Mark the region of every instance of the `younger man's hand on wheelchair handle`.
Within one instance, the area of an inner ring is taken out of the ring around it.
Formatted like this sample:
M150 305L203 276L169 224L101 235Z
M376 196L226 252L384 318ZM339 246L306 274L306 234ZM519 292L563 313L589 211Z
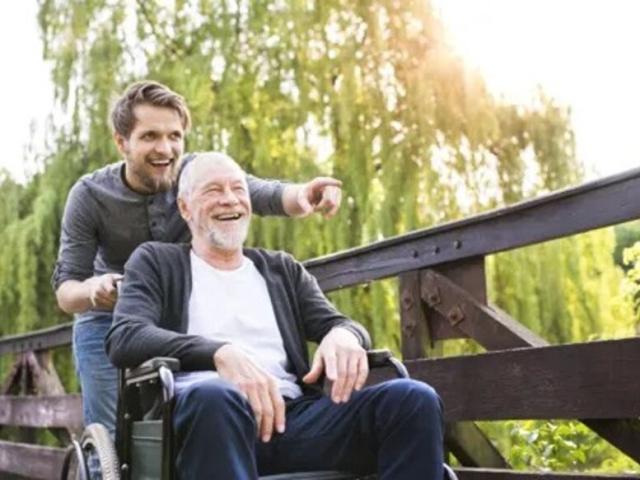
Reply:
M85 282L89 290L89 300L93 308L111 311L114 309L118 294L119 284L123 277L121 274L111 273L101 275L89 278Z

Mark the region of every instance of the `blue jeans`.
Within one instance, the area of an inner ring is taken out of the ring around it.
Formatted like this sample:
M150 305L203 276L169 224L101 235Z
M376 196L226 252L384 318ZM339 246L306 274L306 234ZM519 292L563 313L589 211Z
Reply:
M80 381L82 393L84 425L97 422L102 423L114 438L115 434L116 412L118 388L118 371L110 362L105 352L105 338L112 322L112 317L110 313L90 315L83 315L80 321L76 320L73 327L73 349L76 371Z
M174 419L177 447L176 467L180 479L208 480L213 479L256 480L259 475L315 470L338 470L360 474L377 473L380 480L439 480L443 478L443 420L442 403L433 388L421 382L403 379L393 380L355 392L347 404L336 405L326 396L306 396L287 402L286 433L275 435L268 444L256 439L256 424L249 404L233 385L223 380L215 379L190 386L177 396Z

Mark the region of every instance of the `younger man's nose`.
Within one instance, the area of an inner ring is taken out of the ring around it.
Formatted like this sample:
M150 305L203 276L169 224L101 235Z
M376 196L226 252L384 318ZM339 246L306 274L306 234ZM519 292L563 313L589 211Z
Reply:
M164 155L168 157L172 156L172 149L170 143L167 139L159 139L155 144L154 148L156 152Z

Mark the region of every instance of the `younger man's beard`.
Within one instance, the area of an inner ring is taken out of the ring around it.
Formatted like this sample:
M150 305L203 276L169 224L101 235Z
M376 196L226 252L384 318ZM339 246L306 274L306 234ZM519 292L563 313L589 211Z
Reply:
M142 183L148 194L162 193L170 190L175 186L180 168L180 161L174 161L169 168L169 176L150 176L144 168L132 163L128 163L126 167L127 169L131 169L131 173L136 176L139 182Z

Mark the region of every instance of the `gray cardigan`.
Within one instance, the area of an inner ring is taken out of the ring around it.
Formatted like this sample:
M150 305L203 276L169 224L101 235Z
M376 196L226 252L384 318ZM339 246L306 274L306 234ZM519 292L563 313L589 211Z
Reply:
M189 244L172 244L149 242L137 248L124 267L124 279L114 314L114 322L106 337L106 349L113 364L120 368L133 367L152 357L161 356L178 358L181 362L181 368L186 371L214 369L213 354L225 343L186 333L188 326L188 308L192 285ZM355 334L364 348L370 348L369 335L363 327L338 312L322 293L314 277L306 271L302 265L286 253L268 251L261 249L245 249L244 254L251 260L265 279L292 372L300 379L310 370L306 341L320 342L330 329L337 326L347 328ZM247 291L247 301L251 301L251 293Z

